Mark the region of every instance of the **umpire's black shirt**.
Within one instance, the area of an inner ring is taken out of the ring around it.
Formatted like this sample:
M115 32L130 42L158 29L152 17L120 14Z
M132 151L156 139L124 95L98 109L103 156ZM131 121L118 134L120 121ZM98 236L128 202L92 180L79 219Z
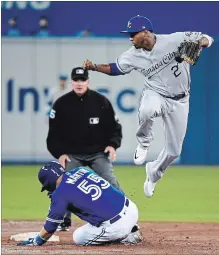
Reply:
M80 97L73 91L66 94L61 97L54 103L53 108L50 113L49 126L49 130L47 140L47 147L49 151L55 158L59 158L62 154L91 154L103 151L106 146L111 146L116 149L121 146L122 132L121 126L115 118L115 113L109 100L102 95L92 90L88 89L84 95Z

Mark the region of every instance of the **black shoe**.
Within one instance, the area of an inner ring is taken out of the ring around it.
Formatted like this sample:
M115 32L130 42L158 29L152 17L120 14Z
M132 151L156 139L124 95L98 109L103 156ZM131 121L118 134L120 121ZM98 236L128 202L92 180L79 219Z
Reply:
M69 231L69 230L71 226L71 219L67 218L64 218L64 220L58 227L56 231Z

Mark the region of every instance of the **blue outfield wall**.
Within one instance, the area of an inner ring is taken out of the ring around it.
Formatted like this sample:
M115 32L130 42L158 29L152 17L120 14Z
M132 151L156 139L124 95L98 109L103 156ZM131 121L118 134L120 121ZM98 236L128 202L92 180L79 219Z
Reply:
M187 133L185 139L181 159L181 164L207 164L211 165L219 164L219 37L217 37L211 48L202 50L201 58L197 65L191 68L192 79L191 88L190 109Z

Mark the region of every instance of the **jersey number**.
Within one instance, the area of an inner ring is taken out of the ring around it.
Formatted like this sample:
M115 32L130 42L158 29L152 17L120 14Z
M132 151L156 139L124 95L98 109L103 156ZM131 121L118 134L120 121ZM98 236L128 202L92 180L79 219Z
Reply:
M171 70L172 70L175 77L178 77L181 73L181 71L179 71L178 62L176 65L172 66Z
M102 182L100 188L98 185L94 184L88 184L88 181L86 180L84 180L77 186L83 193L88 194L92 192L91 199L92 197L92 201L97 200L102 194L102 189L106 189L110 186L109 182L108 182L102 178L94 174L91 174L87 176L87 179L89 179L97 183Z
M53 119L55 118L55 115L56 111L52 109L51 110L49 114L49 117Z

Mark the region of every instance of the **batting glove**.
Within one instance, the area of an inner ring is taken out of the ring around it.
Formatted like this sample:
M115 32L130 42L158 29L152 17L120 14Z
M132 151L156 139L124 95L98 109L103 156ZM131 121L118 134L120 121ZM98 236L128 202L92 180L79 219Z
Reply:
M36 238L29 238L29 239L24 241L17 244L19 246L35 246L36 244L36 246L39 244L35 243L34 244L34 239Z
M46 244L46 240L45 240L38 235L34 238L29 238L29 239L17 244L19 246L40 246L44 244L45 242Z

